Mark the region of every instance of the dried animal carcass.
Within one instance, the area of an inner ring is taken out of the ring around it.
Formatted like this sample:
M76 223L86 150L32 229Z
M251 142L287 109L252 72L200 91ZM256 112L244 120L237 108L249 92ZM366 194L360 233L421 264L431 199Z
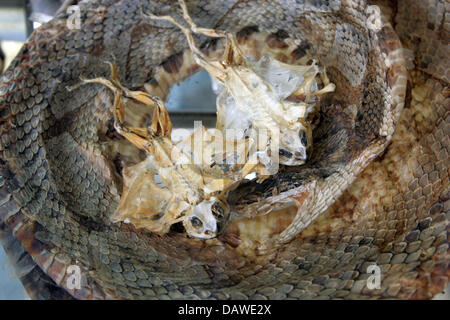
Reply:
M239 184L249 172L258 172L260 176L264 171L248 157L249 151L247 140L228 140L223 138L219 130L211 131L201 127L186 139L176 144L171 139L172 124L164 103L158 98L141 91L131 91L119 84L117 68L111 63L111 80L99 78L82 81L86 83L101 83L114 92L114 105L113 110L115 130L133 144L146 152L147 156L145 160L133 166L123 169L123 190L119 206L111 219L116 222L125 221L160 234L167 233L172 225L181 221L189 236L203 239L216 237L224 228L230 214L226 199L227 192ZM147 128L127 126L125 119L125 108L128 103L140 104L149 110L154 110L151 126Z
M142 227L161 234L167 233L173 224L181 221L188 235L199 238L211 238L217 236L223 228L229 216L229 208L221 193L232 181L219 176L215 177L207 177L202 171L201 166L193 162L192 155L184 152L173 143L171 139L172 125L167 111L163 102L158 98L141 91L131 91L121 85L118 80L118 73L115 66L111 63L111 80L99 78L82 81L86 83L102 83L114 92L114 128L123 136L137 147L146 151L148 158L134 166L123 169L124 186L119 206L112 218L114 222L123 221L132 223L137 227ZM130 102L141 104L143 108L153 109L153 116L151 126L147 128L132 127L125 124L125 105Z
M306 161L312 142L310 125L306 119L314 104L315 98L328 92L334 91L335 87L327 78L324 69L320 69L314 62L310 65L298 66L282 63L269 56L265 56L257 62L248 60L239 47L235 36L228 32L198 27L189 16L185 2L180 0L180 4L187 27L179 23L172 16L165 16L147 15L152 19L169 21L181 29L187 39L190 48L197 64L206 69L215 80L224 88L217 99L218 115L217 128L221 130L234 129L242 129L245 137L255 141L259 138L261 130L266 130L269 136L266 144L259 142L256 155L266 167L270 174L274 174L278 167L278 162L285 165L301 165ZM225 38L226 42L224 54L220 60L210 58L201 52L193 37L193 32L217 38ZM319 90L316 77L320 75L323 88ZM286 99L291 96L297 97L295 102ZM233 138L244 138L239 135Z

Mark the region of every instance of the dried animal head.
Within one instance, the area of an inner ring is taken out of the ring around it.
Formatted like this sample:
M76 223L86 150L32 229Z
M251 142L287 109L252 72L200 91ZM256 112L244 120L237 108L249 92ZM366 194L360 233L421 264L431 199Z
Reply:
M209 239L218 236L224 229L229 217L230 211L228 206L225 201L215 197L211 197L210 199L203 201L194 207L191 214L190 214L184 219L183 224L188 234L194 237L204 239Z
M299 121L295 129L287 128L282 128L280 133L279 150L279 163L286 165L297 165L305 163L310 153L312 142L312 137L311 130L309 126L305 126Z

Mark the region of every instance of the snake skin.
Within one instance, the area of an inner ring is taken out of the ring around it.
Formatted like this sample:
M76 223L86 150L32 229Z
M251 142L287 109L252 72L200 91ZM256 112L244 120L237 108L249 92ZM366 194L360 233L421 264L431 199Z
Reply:
M296 55L311 54L327 65L331 81L337 84L336 92L323 104L318 127L314 131L314 153L306 166L284 169L261 184L249 183L241 186L228 197L234 210L248 216L275 206L288 194L298 202L300 210L286 230L247 251L215 239L206 241L190 239L175 231L161 237L128 224L114 224L109 220L120 200L121 182L117 169L102 147L111 138L107 131L112 115L112 94L96 85L84 86L70 93L66 87L79 83L80 77L108 76L108 68L104 62L114 56L121 71L121 83L132 90L154 83L154 71L160 65L169 73L178 73L183 63L178 54L188 47L183 35L170 24L143 19L140 10L162 13L179 14L173 1L99 0L80 2L82 29L67 29L67 14L63 13L34 32L0 81L0 127L2 131L0 150L0 238L30 296L45 299L199 299L327 299L331 298L360 299L374 298L427 299L442 291L449 276L448 238L450 198L448 179L450 146L449 83L450 76L448 43L450 38L449 3L435 0L376 1L382 14L362 0L188 1L189 10L198 25L234 31L242 36L257 31L275 35L288 34L297 45ZM67 288L69 265L80 266L83 277L82 289ZM381 287L374 289L367 288L368 268L372 263L381 267Z

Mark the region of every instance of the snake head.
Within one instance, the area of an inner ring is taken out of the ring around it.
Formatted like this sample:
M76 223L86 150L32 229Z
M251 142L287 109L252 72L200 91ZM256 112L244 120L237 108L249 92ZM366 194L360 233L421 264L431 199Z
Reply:
M301 165L305 163L307 159L309 154L312 140L311 131L308 127L299 122L294 128L289 128L281 129L280 133L279 148L279 164L294 166L292 165Z
M229 208L225 201L215 197L209 199L201 202L193 208L192 213L185 218L183 224L188 234L193 237L203 239L209 239L217 237L224 229L230 214Z

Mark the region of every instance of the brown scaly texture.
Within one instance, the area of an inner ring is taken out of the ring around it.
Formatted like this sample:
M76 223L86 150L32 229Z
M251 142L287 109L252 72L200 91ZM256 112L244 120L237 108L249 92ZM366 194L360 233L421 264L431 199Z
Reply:
M105 146L121 141L110 129L112 95L98 85L86 86L69 93L65 87L78 83L80 77L108 76L105 61L114 56L121 70L121 83L129 88L158 87L156 72L158 65L175 81L188 76L181 53L188 46L182 34L171 25L142 19L139 6L158 14L179 14L172 1L99 0L80 3L82 26L80 30L68 30L65 15L60 15L34 33L1 79L0 86L1 147L0 174L0 219L2 240L29 294L35 298L130 298L275 298L430 298L444 288L448 277L449 153L450 141L448 44L450 37L449 4L434 0L378 1L384 15L379 26L366 23L378 18L364 1L343 0L293 1L188 1L188 8L198 25L234 31L244 40L256 31L272 35L271 43L277 46L288 36L298 46L294 55L311 54L327 65L331 81L337 84L337 90L323 106L318 127L314 132L314 155L305 167L280 170L279 174L261 184L244 184L229 197L234 210L248 215L272 206L289 191L301 208L288 230L257 240L245 239L245 221L229 228L240 229L242 243L236 247L217 240L204 241L188 239L181 233L173 232L161 237L125 224L112 224L109 219L118 204L121 188L120 168L127 161L114 158ZM81 267L83 278L82 290L68 290L66 268L75 264ZM381 289L370 290L366 285L367 266L376 263L381 269ZM405 63L399 39L414 55ZM279 217L269 214L252 220L263 223Z

